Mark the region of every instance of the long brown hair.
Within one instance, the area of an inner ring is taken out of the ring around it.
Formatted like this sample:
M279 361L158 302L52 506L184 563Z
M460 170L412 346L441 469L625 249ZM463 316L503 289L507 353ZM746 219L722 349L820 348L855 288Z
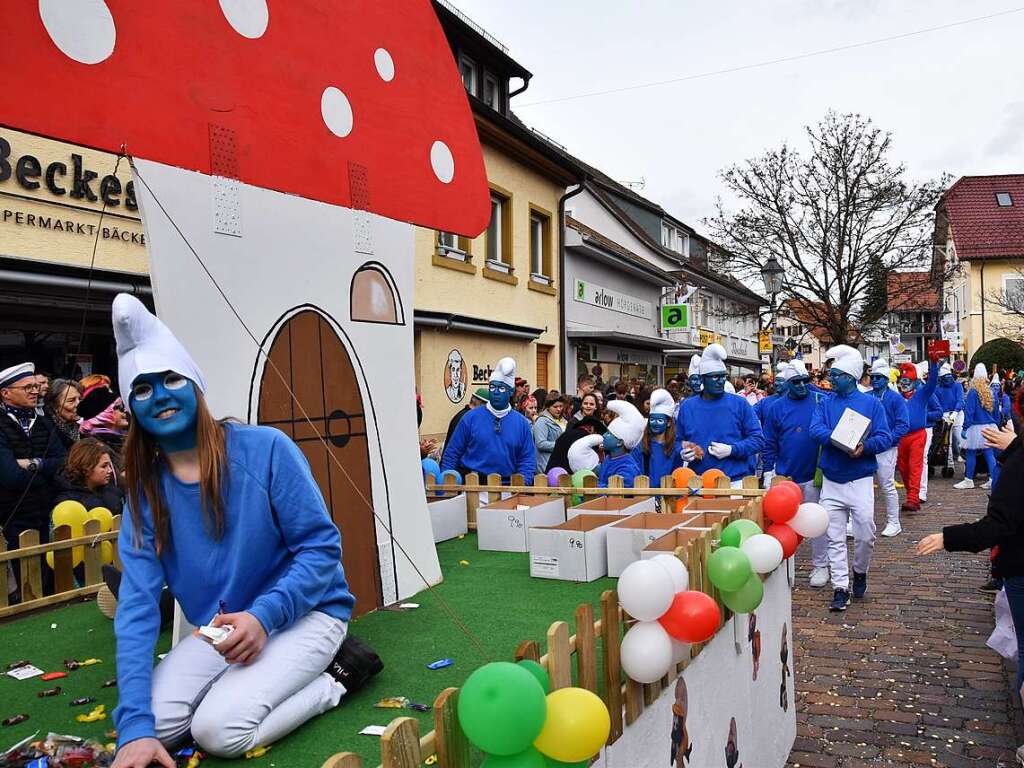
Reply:
M981 401L982 407L991 414L994 410L994 404L992 391L987 380L983 379L974 379L972 382L972 387L977 393Z
M676 427L675 420L670 418L668 426L663 435L664 440L662 446L665 456L669 456L675 449L675 445ZM652 442L657 444L657 441L652 440L649 425L644 430L642 441L642 448L645 455L650 455Z
M154 439L133 420L125 443L124 454L126 482L135 534L133 544L141 546L143 525L139 501L144 494L152 516L157 556L161 554L169 535L169 517L161 491L159 477L164 462L159 447ZM202 509L209 518L215 537L219 539L223 533L224 524L222 484L226 461L226 452L224 426L211 415L201 391L197 388L195 392L197 403L197 449L200 467L200 492Z
M65 472L69 480L78 486L87 487L87 479L95 467L100 463L104 456L112 456L111 448L94 437L85 437L73 444L67 456L65 463Z

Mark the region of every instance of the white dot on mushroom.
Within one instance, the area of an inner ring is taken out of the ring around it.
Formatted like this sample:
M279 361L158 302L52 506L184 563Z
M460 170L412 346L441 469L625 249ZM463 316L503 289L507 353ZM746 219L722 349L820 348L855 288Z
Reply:
M106 60L113 52L116 40L116 29L112 15L104 0L79 0L73 3L62 0L39 0L38 10L42 22L50 38L60 51L70 58L80 63L92 65Z
M447 184L451 182L454 176L455 168L454 159L449 148L444 142L438 141L434 141L430 150L430 161L433 172L440 182Z
M374 54L374 61L377 72L383 81L390 82L395 77L395 68L393 59L389 52L383 48L378 48Z
M266 0L219 0L220 7L227 21L236 32L244 37L251 39L259 39L265 32L269 22L269 10Z
M321 99L321 113L324 121L329 130L338 137L344 138L351 132L353 125L353 115L350 103L344 93L334 86L329 86L323 91Z

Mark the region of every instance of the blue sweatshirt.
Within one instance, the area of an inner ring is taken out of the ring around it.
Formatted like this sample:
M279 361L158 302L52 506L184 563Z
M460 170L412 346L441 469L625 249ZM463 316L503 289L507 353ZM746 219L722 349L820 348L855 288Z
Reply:
M964 400L963 387L955 381L949 385L944 384L940 382L936 389L936 394L939 400L943 413L963 410L964 404Z
M765 420L769 407L781 399L783 396L777 393L761 399L753 406L754 412L762 426L764 426Z
M965 402L964 413L964 421L961 430L966 431L972 426L979 425L983 426L996 424L996 417L994 413L987 410L983 407L981 400L976 390L972 388L968 391ZM993 408L996 409L996 404L993 400Z
M229 613L247 611L256 617L268 634L285 629L314 609L348 622L354 605L341 564L341 541L304 454L287 436L274 428L229 424L225 427L228 464L223 484L224 528L220 540L211 537L207 516L202 510L199 485L180 482L162 467L160 486L170 515L169 538L159 558L156 553L152 516L144 496L140 499L142 524L140 548L134 545L135 527L132 514L124 514L118 544L123 570L115 622L119 703L113 715L120 745L155 734L151 700L153 661L160 625L159 597L165 581L190 624L207 625L217 613L221 599Z
M836 393L819 403L810 426L812 437L823 446L819 465L825 477L835 483L846 483L873 475L877 469L875 455L889 449L893 444L883 405L878 398L855 390L849 395L841 396ZM831 434L847 407L869 418L871 422L863 442L864 448L862 455L854 459L843 450L832 446L830 440Z
M915 432L934 424L934 420L929 420L929 409L934 414L938 409L937 401L930 409L930 404L937 386L938 366L934 361L929 363L929 371L928 380L922 385L917 387L910 398L906 398L910 426L909 432ZM935 420L941 416L940 412Z
M664 444L651 440L650 445L650 454L644 454L642 443L635 448L633 453L643 473L649 477L651 487L660 487L662 478L666 476L670 476L673 470L683 466L683 461L677 450L670 450L668 455L665 454Z
M724 393L720 399L706 400L702 397L691 397L681 403L676 424L676 451L680 451L683 440L700 446L705 451L703 459L691 463L691 468L699 474L714 467L720 469L733 481L755 473L756 454L764 448L764 440L762 430L752 408L744 398L730 393ZM713 442L723 443L732 446L731 455L723 459L716 459L707 448Z
M604 460L599 467L598 480L598 487L608 487L608 479L615 475L621 476L625 487L633 487L636 476L642 474L642 466L638 461L634 451L617 457L609 457Z
M891 443L888 448L898 447L900 439L910 430L908 408L906 399L899 393L886 386L880 398L874 391L870 394L881 400L891 435Z
M811 436L809 428L818 404L827 395L811 392L805 398L797 400L787 397L780 398L767 413L764 424L765 447L762 455L763 471L774 471L778 474L791 477L794 482L805 483L813 479L817 468L820 445Z
M926 413L927 422L926 427L932 427L942 418L943 412L940 402L936 394L933 394L929 400Z
M532 484L536 467L536 454L530 422L519 412L511 410L500 419L496 418L485 405L469 411L459 422L451 439L451 445L445 449L441 465L442 471L464 469L480 473L482 477L495 472L507 481L513 473L521 473L528 484Z

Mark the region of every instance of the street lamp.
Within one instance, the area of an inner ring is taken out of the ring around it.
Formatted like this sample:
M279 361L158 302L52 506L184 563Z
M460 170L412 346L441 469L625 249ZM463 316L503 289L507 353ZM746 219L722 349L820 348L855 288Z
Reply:
M769 314L769 329L773 334L776 320L775 315L776 311L775 302L777 296L782 290L785 271L781 264L774 256L770 256L761 269L761 274L765 291L770 295ZM778 356L776 348L773 343L771 358L771 371L774 372Z

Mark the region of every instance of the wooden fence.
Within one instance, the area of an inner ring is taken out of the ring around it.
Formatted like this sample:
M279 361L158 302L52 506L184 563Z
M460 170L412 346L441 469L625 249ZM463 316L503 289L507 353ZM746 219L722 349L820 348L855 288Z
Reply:
M550 676L552 690L574 685L599 693L608 707L611 719L610 745L620 738L625 727L635 722L703 648L703 644L693 644L689 658L679 663L674 671L658 682L644 685L624 677L620 662L620 646L623 634L633 620L620 608L616 591L608 590L601 595L599 617L590 603L579 604L573 618L575 633L570 635L570 622L562 620L549 625L543 651L537 641L524 641L516 647L512 660L532 659L542 664ZM434 729L421 737L418 719L401 716L390 723L381 738L381 768L418 768L431 758L439 768L470 768L470 746L457 721L458 688L447 688L434 700ZM727 480L717 488L699 492L708 496L741 496L750 500L674 552L688 566L691 589L702 591L716 599L722 611L723 626L731 614L722 604L706 573L707 559L720 539L722 527L739 518L751 519L763 526L761 498L764 492L757 487L756 478L747 478L743 489L731 489ZM491 475L483 485L474 474L468 475L463 486L448 482L436 485L428 477L427 490L451 495L466 491L468 500L476 500L478 491L496 499L501 492L565 495L567 503L572 495L637 495L636 488L645 488L643 495L661 496L665 501L692 495L690 490L671 487L649 488L643 477L628 490L612 477L609 489L589 487L579 489L563 484L554 489L547 486L546 476L538 475L533 486L523 486L521 478L513 477L509 486L501 486L499 477ZM328 758L321 768L364 768L360 756L346 751ZM475 527L476 503L470 502L471 527Z
M20 533L18 548L8 550L4 539L0 536L0 619L95 594L103 584L101 572L103 542L111 542L115 567L120 568L116 543L121 522L121 516L114 516L110 532L102 532L98 520L89 520L85 522L82 536L73 538L70 526L65 525L54 528L51 542L40 544L38 531L32 530ZM21 602L10 606L8 596L10 587L8 563L20 574ZM83 548L84 586L76 587L74 575L74 548ZM44 561L48 552L53 554L53 583L52 594L44 595L43 584L44 569L50 569Z

